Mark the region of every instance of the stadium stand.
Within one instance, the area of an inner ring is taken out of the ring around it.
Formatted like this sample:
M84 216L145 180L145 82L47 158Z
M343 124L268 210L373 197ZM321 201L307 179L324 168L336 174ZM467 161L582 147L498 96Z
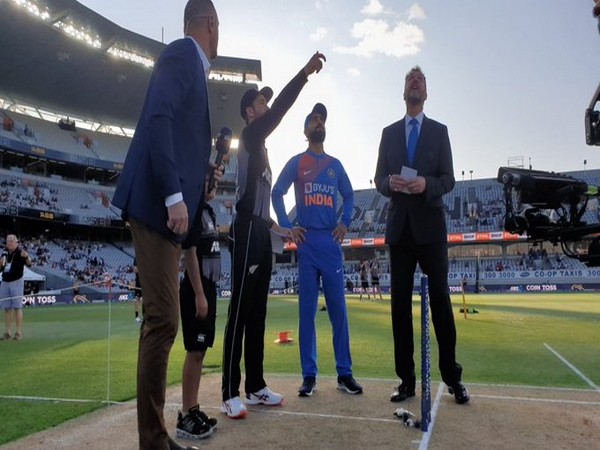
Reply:
M17 206L46 211L50 211L73 215L77 215L90 218L100 218L119 219L120 211L109 203L115 188L42 177L26 174L18 170L10 170L0 169L0 204L8 206Z
M106 133L102 133L89 130L66 130L59 127L57 123L37 118L3 110L2 117L11 119L14 126L4 127L0 131L0 135L16 138L28 144L42 146L49 149L92 158L123 163L131 138Z
M119 219L119 211L110 204L113 188L27 174L20 171L0 169L0 205L15 206L79 216L88 219L98 218ZM101 264L89 263L86 258L76 257L57 241L46 245L41 266L50 269L56 275L68 280L83 274L82 283L94 282L106 272L125 286L131 281L125 268L130 267L133 250L130 243L79 242L78 246L83 248L96 247L95 256L100 258ZM503 214L498 183L493 179L457 182L457 188L447 196L446 200L449 233L467 233L475 231L499 231ZM478 264L480 272L499 272L524 270L581 269L585 267L582 263L566 258L559 252L548 254L546 250L530 248L527 254L506 255L501 258L482 257L478 263L474 257L452 258L450 270L459 273L473 273ZM383 236L385 229L385 212L388 200L373 189L356 191L354 211L348 238L373 238ZM234 197L231 191L213 201L219 226L226 229L232 220ZM273 274L272 289L283 289L285 282L298 278L295 265L276 265ZM230 255L223 245L223 274L221 287L227 289L231 268ZM590 183L600 180L600 171L592 171L585 174L573 174ZM346 264L346 276L349 281L357 282L356 265L351 262ZM585 218L591 223L598 223L597 209L586 212ZM461 206L457 213L449 204ZM384 275L386 265L382 263ZM385 275L382 280L385 284Z

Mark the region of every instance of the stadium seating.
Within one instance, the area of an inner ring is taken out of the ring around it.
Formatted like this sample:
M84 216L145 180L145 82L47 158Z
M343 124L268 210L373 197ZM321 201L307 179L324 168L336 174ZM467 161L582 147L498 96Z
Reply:
M31 175L18 171L10 171L0 168L0 204L17 206L93 218L93 217L115 219L120 218L120 211L109 203L115 189L105 187Z
M38 145L49 149L90 158L123 163L131 138L104 133L95 132L90 130L67 130L60 127L56 123L22 114L1 110L0 112L3 118L9 118L14 124L10 131L4 127L0 130L0 134L13 139L17 139L33 145Z
M87 218L120 219L120 211L109 203L115 188L29 174L17 167L12 170L0 169L0 206L14 206L62 213ZM454 190L443 198L449 233L466 233L478 231L501 231L504 211L502 187L495 179L457 181ZM65 242L47 242L44 253L36 257L45 269L68 279L83 275L82 282L93 282L106 272L111 274L114 280L125 287L133 280L130 270L133 253L130 243L79 243L83 246L98 246L93 254L102 261L101 266L91 264L87 257L69 252ZM9 118L11 126L2 126L0 134L15 136L24 141L33 141L47 147L53 146L83 155L120 160L124 159L128 143L128 139L93 132L89 134L94 141L93 152L56 125L26 116L2 111L2 119ZM355 190L355 200L348 238L371 238L384 236L388 199L373 189ZM582 269L584 264L563 256L535 255L512 255L501 258L487 257L479 261L480 271L551 269ZM235 195L227 191L212 202L220 226L230 225L234 213ZM272 289L283 289L285 280L297 280L297 267L289 265L274 267ZM450 270L459 273L473 273L478 261L472 257L453 260ZM222 278L219 284L222 289L230 289L231 261L229 251L222 251ZM595 186L600 184L600 169L569 174ZM587 223L599 223L598 202L592 199L583 218ZM345 263L346 278L356 283L357 273L352 260ZM234 179L236 159L231 159L226 170L229 178ZM386 267L382 267L383 280L389 274ZM293 222L296 216L295 208L289 213ZM342 202L340 197L338 215L340 215ZM83 220L79 223L93 223Z

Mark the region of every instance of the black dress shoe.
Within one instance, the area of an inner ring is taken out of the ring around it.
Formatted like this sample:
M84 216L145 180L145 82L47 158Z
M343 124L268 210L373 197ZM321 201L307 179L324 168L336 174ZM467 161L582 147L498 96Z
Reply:
M391 402L400 402L405 400L409 397L415 397L415 384L401 383L395 390L391 396L390 399Z
M185 447L180 445L170 437L169 438L169 449L172 450L200 450L199 447L193 446L187 446Z
M448 392L452 395L454 395L456 403L460 404L464 404L469 402L470 398L469 394L465 386L460 382L458 382L448 387Z

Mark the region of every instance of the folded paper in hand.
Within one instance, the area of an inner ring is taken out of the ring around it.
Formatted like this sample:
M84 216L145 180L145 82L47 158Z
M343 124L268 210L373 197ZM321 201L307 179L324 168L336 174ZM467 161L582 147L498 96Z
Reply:
M407 181L411 181L417 178L417 170L406 166L402 166L401 172L400 174L401 178L402 178ZM406 188L404 188L399 191L408 194L410 194L409 190Z

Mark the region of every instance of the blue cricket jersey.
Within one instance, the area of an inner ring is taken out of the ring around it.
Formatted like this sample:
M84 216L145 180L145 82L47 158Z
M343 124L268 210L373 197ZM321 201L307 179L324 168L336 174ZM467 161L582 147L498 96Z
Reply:
M332 156L325 154L316 154L309 150L305 150L288 161L272 189L272 202L280 226L289 228L293 226L286 212L283 197L287 192L292 183L294 184L297 216L299 226L309 229L318 230L332 230L338 225L337 214L337 206L338 192L343 198L343 207L341 221L348 228L350 224L353 208L353 190L349 179L340 161Z

